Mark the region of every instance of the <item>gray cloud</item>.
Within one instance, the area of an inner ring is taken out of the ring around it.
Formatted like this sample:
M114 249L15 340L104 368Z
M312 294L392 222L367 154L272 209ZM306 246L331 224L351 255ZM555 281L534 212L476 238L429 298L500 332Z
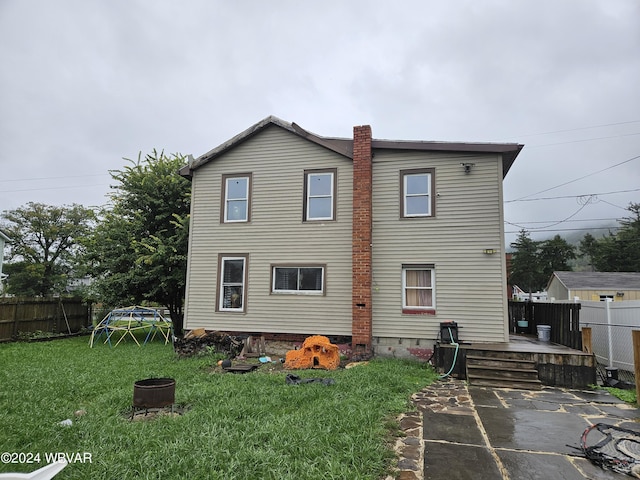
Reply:
M199 155L272 113L322 135L349 136L353 125L369 123L378 138L436 140L513 141L527 144L504 183L506 201L548 188L640 155L640 5L635 0L501 1L476 2L370 1L279 2L202 0L158 1L3 0L0 4L0 140L0 210L11 209L32 201L54 204L103 204L110 180L107 171L123 167L122 157L133 158L154 148ZM590 227L603 222L586 220L624 216L623 206L640 200L638 191L592 198L586 207L574 198L505 204L505 219L513 223L562 220L583 207L573 220L553 228ZM640 183L639 159L547 193L546 196L577 195L636 189Z

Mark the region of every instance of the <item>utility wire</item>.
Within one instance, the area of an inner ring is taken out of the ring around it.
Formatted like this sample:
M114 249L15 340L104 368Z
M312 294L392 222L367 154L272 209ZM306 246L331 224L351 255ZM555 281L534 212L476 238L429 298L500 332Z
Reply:
M531 228L527 230L536 231L546 229L558 225L567 221L574 217L588 205L593 203L593 199L589 198L583 203L579 209L565 219L546 225L542 227ZM505 222L520 228L525 228L524 226L515 224L510 222Z
M560 133L564 133L604 127L624 125L629 124L640 123L640 120L633 120L631 121L619 122L599 125L583 127L553 131L522 135L518 136L507 137L507 139L518 138L524 138L538 136L548 135Z
M541 230L536 230L535 233L544 232L553 232L574 231L597 230L617 230L621 227L615 226L606 227L574 228L555 229ZM513 234L520 233L520 231L505 231L505 234ZM527 230L529 229L524 229Z
M546 144L534 145L527 146L528 149L538 148L542 147L562 145L568 144L581 143L591 141L618 138L631 136L640 135L640 132L625 134L611 136L601 137L597 137L585 139L560 142Z
M36 188L28 189L6 190L1 193L8 193L23 192L36 191L47 190L66 189L83 188L92 187L104 187L104 184L97 184L93 185L82 185L64 186L54 187Z
M44 177L28 178L18 179L0 180L0 183L7 182L18 182L27 181L50 180L57 179L80 178L93 177L102 176L106 176L110 174L105 173L103 174L97 174L75 175L70 175L50 177Z
M600 170L563 183L543 190L538 192L534 193L512 200L511 200L504 203L508 203L522 200L530 197L536 195L564 186L603 172L638 159L640 158L640 154L636 156L611 166L605 168Z
M548 197L543 197L527 199L524 198L520 199L505 201L502 203L511 203L520 201L525 202L544 200L550 200L570 198L578 198L588 196L598 196L633 192L640 191L640 188L636 189L624 190L610 192L594 193L578 195L571 195Z
M568 220L568 222L586 222L609 221L616 221L619 219L617 218L610 217L608 218L580 219ZM558 220L536 221L528 221L510 222L506 221L504 222L512 225L529 224L535 224L556 222Z

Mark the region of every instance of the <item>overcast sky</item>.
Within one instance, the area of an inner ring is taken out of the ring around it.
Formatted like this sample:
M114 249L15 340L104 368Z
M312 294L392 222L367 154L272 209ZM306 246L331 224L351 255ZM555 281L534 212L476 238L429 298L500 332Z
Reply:
M371 124L374 138L417 140L518 142L526 145L504 182L506 232L513 232L525 227L540 236L598 227L627 215L628 202L640 203L640 3L636 0L462 0L458 1L348 0L300 1L222 0L0 0L0 211L17 208L31 201L55 205L103 205L111 180L107 171L125 166L124 157L134 159L155 149L199 156L272 113L323 136L351 137L353 125Z

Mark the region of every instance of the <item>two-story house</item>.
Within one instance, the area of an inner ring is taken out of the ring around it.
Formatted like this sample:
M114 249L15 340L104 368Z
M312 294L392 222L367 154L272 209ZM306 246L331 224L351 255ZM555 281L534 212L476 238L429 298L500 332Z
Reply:
M432 345L439 334L441 322L454 321L460 326L460 340L479 342L508 342L502 181L523 146L509 143L464 143L379 140L372 138L370 126L355 126L353 138L322 137L271 115L180 169L180 174L193 180L184 328L267 334L316 334L351 338L354 350L401 356Z
M2 273L2 269L4 256L4 251L5 243L7 243L11 240L1 231L0 232L0 294L3 290L3 286L2 282L6 276L7 275Z

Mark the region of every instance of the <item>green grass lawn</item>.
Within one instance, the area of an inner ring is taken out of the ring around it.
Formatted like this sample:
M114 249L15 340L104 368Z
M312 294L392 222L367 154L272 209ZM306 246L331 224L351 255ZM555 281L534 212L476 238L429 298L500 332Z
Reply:
M389 444L397 430L396 415L411 409L410 395L434 380L436 375L430 367L418 363L389 359L372 361L367 365L329 372L316 370L294 372L302 377L332 377L336 383L329 386L318 383L286 385L284 371L268 372L266 367L249 374L220 373L215 367L217 357L211 355L188 359L177 359L171 347L157 340L141 347L128 340L114 349L100 343L90 350L87 336L46 342L0 344L0 451L39 454L41 463L21 464L0 463L0 472L29 472L45 465L45 452L90 453L91 463L72 463L56 476L56 480L77 479L379 479L389 472L395 458ZM144 421L130 421L134 381L152 377L176 378L176 404L185 410L181 416L166 416ZM63 427L58 422L70 418L74 425ZM75 416L77 410L85 411L85 415Z

